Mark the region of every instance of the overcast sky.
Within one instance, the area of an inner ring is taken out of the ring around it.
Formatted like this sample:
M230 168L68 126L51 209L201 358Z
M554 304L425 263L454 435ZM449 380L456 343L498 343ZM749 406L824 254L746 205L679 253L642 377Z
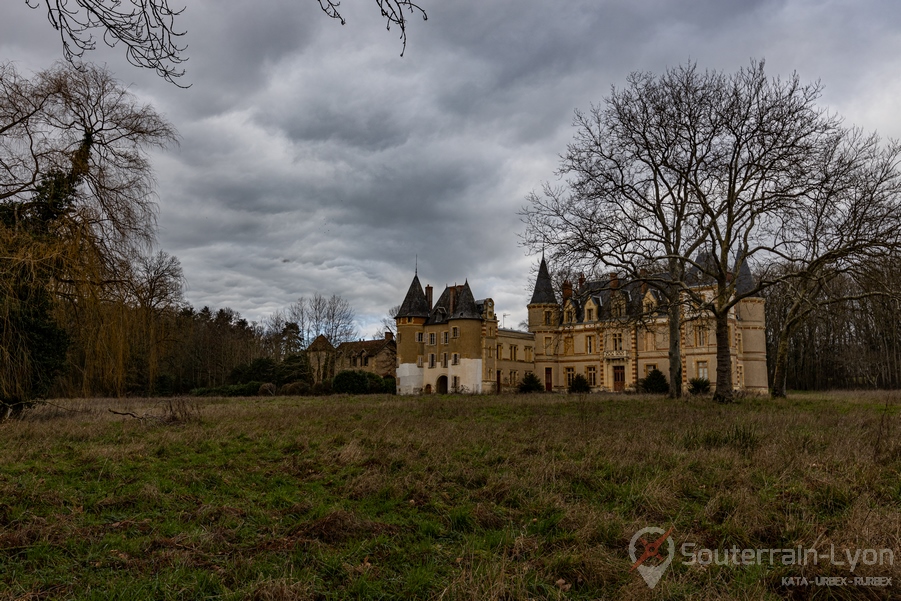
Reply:
M468 279L476 298L491 296L510 327L524 319L536 260L519 245L522 226L517 215L527 193L552 178L559 156L572 136L572 112L600 102L633 71L657 71L693 60L703 69L732 71L765 58L769 75L799 74L803 81L821 80L825 88L821 104L843 115L848 122L890 137L901 137L901 4L895 0L570 0L421 0L429 20L412 19L405 56L396 30L387 31L373 0L346 0L341 6L347 26L322 15L315 0L192 0L178 23L187 33L186 91L127 64L123 50L101 48L85 58L103 64L173 123L181 135L181 146L153 155L159 196L159 247L181 259L187 280L186 299L197 308L228 306L255 321L303 296L337 294L348 299L358 313L361 335L371 336L390 307L400 303L418 264L420 279L437 289ZM6 0L0 8L0 61L14 61L23 72L46 68L61 56L59 39L41 10L29 10L23 0Z

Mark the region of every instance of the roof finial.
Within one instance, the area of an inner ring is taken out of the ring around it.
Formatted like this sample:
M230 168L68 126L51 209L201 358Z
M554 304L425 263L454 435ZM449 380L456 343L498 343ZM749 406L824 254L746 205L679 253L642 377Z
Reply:
M418 277L418 252L415 256L415 268L414 275Z

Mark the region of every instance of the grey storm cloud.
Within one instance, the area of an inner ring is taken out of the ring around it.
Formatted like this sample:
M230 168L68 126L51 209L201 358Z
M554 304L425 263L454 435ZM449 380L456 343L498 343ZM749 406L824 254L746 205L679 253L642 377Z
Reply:
M374 2L342 3L346 27L323 15L314 0L191 0L180 22L188 47L184 90L127 65L121 49L100 48L85 58L107 64L140 97L166 115L181 132L180 146L153 154L159 197L159 247L181 258L188 284L187 300L196 306L229 307L256 321L302 296L340 294L357 309L361 334L374 334L379 319L403 297L418 262L420 278L438 288L468 279L477 297L492 296L509 327L524 319L534 262L520 245L518 213L528 192L553 179L559 156L572 136L572 112L599 102L632 71L657 71L692 60L701 68L732 71L756 59L766 59L769 74L823 81L823 105L865 128L898 138L901 122L893 105L901 89L901 7L892 0L817 3L804 0L587 0L562 3L533 0L423 2L430 19L411 18L404 58L396 28L386 32ZM14 61L27 71L45 68L60 56L59 40L42 13L9 1L0 10L0 60Z

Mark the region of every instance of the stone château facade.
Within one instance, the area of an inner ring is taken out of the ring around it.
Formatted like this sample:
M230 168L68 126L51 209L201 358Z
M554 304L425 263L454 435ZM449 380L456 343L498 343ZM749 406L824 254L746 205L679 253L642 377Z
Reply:
M669 331L667 313L656 309L659 298L648 286L638 282L621 283L614 273L599 281L564 282L559 302L543 257L528 310L529 333L499 328L492 299L475 300L468 283L448 287L433 305L431 285L423 289L416 274L397 315L397 393L493 392L515 387L527 372L535 372L548 391L565 391L577 374L585 377L593 391L618 391L635 390L638 380L655 368L669 375ZM751 296L738 303L729 314L729 327L732 356L733 381L737 389L759 392L767 392L764 299ZM706 316L686 314L681 333L683 385L691 378L702 377L716 383L716 337L713 321ZM751 273L744 271L738 275L739 288L751 281Z

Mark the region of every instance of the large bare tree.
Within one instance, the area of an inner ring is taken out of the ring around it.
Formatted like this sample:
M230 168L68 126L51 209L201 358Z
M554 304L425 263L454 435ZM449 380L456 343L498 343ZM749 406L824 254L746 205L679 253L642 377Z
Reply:
M111 48L121 43L125 48L127 58L132 65L153 70L166 80L176 84L185 71L179 66L187 60L185 53L187 46L183 41L187 33L178 27L177 19L185 10L184 6L164 0L25 0L29 7L44 10L50 23L59 34L65 59L74 63L88 51L96 47L95 33ZM412 0L375 0L388 28L395 26L399 29L402 42L402 54L406 47L406 30L409 14L418 14L427 19L424 9ZM339 11L340 2L333 0L318 0L321 11L344 24L345 20Z
M820 84L803 84L795 74L787 79L769 78L761 61L731 74L699 70L692 64L667 70L663 75L633 74L624 90L617 90L587 116L576 113L576 140L567 148L560 171L566 185L533 195L524 211L527 224L526 242L534 248L550 248L563 259L601 264L624 270L627 277L649 279L641 273L649 265L664 265L667 273L650 281L664 292L670 304L670 362L677 358L678 318L687 299L697 312L711 314L716 324L717 353L716 400L729 401L733 396L731 345L728 322L737 303L769 287L810 271L813 260L832 265L848 255L888 246L896 198L889 188L874 189L865 184L875 172L894 169L898 149L881 150L877 139L844 127L840 119L815 105L821 94ZM835 226L827 242L822 229L810 226L827 216L838 221L845 214L856 226L852 235ZM739 276L753 268L758 277L753 282Z

